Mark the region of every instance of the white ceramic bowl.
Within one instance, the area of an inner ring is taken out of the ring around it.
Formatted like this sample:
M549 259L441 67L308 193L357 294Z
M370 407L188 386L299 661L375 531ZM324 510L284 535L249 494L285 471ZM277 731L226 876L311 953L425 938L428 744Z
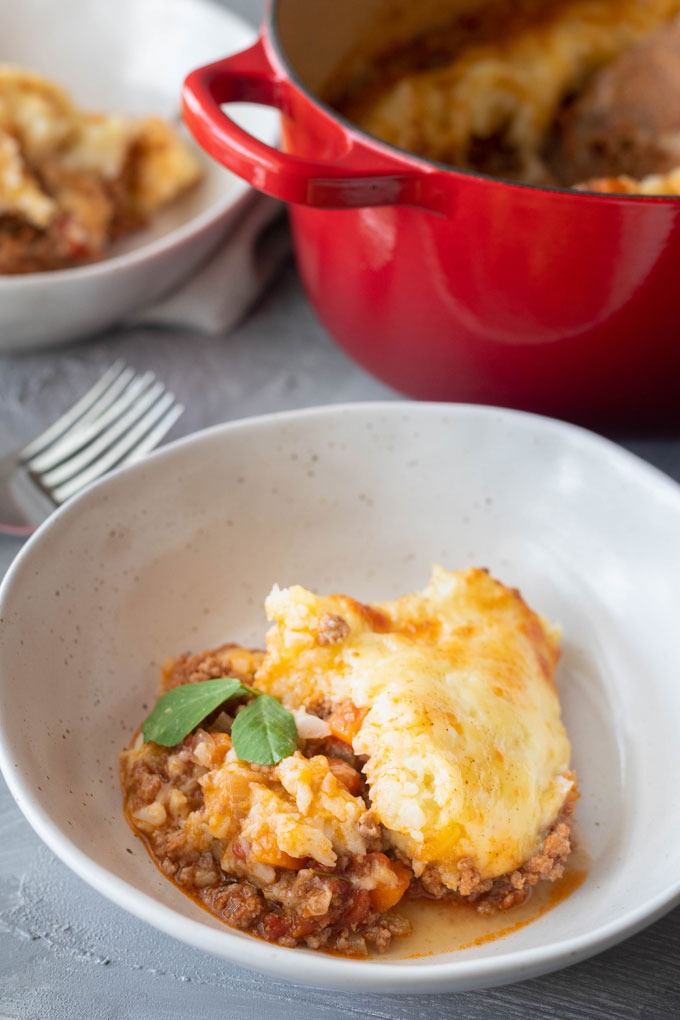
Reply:
M170 119L179 117L181 84L186 74L195 67L247 46L255 37L255 29L211 0L47 0L23 0L0 5L0 37L3 41L2 60L44 74L67 89L81 108L138 115L157 114ZM122 241L99 263L59 271L0 277L0 351L42 347L87 336L113 325L170 291L214 250L249 192L249 186L217 164L191 142L205 170L203 183L158 217L150 227ZM236 112L240 123L271 144L278 134L278 116L271 109L241 105Z
M680 804L671 787L680 770L680 687L677 676L677 580L680 575L680 488L663 475L605 440L569 425L516 412L486 408L398 403L327 408L236 422L187 438L106 479L53 515L20 552L0 592L0 763L18 804L41 837L76 873L113 901L171 935L226 959L281 977L320 986L395 992L467 989L524 979L579 960L631 934L670 908L680 894ZM585 883L552 911L500 941L453 953L395 962L357 961L272 946L224 927L162 877L122 819L116 757L155 696L160 661L183 650L199 650L229 639L260 644L265 630L262 600L274 582L348 592L362 599L385 599L424 585L433 561L452 567L485 565L564 628L564 652L557 677L583 794L576 810L593 861Z

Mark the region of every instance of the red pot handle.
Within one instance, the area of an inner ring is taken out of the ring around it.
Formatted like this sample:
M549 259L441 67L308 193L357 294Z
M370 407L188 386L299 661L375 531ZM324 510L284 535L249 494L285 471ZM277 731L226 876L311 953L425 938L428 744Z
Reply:
M195 70L185 80L183 92L183 110L186 123L196 139L214 158L258 189L285 201L318 207L343 208L401 204L438 208L441 192L434 184L438 173L410 166L396 156L378 153L351 136L342 125L328 121L337 131L342 154L335 162L307 159L284 153L260 141L236 124L222 109L222 103L247 102L273 106L286 113L290 106L290 83L279 75L268 58L264 42L261 37L251 48Z

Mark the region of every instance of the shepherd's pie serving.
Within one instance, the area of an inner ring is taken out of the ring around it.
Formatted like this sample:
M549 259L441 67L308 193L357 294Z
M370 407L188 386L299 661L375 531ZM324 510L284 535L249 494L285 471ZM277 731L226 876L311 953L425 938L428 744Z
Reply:
M301 587L274 588L264 604L271 624L264 653L232 645L172 660L163 669L161 699L120 762L127 817L164 873L226 923L284 946L302 945L356 955L387 947L393 935L407 935L411 925L393 909L404 896L474 902L481 911L506 910L522 902L536 882L560 878L571 849L571 822L578 791L553 676L559 653L559 631L527 606L521 596L480 569L451 572L436 566L424 591L370 606L343 595L319 596Z
M112 243L145 226L199 181L202 171L197 160L174 126L157 116L139 117L81 110L58 84L23 68L0 64L0 275L64 269L90 262L105 255Z

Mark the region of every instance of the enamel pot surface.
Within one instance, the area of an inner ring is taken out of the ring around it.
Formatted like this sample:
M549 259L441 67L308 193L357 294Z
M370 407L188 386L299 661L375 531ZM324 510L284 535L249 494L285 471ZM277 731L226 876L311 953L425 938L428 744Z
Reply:
M375 140L345 120L320 98L368 39L397 44L452 11L452 0L431 0L415 5L404 0L277 0L255 46L192 72L184 86L184 113L191 132L214 158L261 190L289 202L298 266L311 302L335 341L368 371L401 392L418 399L475 402L517 407L588 423L637 425L680 422L680 199L600 195L522 185L445 167ZM253 102L276 106L281 112L281 151L270 147L243 130L227 115L230 102Z

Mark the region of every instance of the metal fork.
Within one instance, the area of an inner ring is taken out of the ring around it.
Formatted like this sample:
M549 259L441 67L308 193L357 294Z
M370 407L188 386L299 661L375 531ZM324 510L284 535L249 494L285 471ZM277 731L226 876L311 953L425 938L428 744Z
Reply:
M59 506L86 486L112 469L137 460L157 446L185 409L151 372L138 375L121 361L116 361L93 387L66 413L24 447L0 459L0 532L26 537Z

